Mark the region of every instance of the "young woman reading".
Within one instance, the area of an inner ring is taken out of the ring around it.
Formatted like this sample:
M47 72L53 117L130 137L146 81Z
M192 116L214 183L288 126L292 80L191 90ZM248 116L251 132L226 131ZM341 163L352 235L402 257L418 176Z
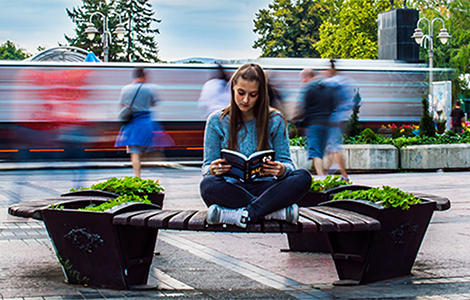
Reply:
M202 170L204 177L200 185L201 196L208 207L207 222L211 224L232 224L242 227L246 227L248 221L255 221L260 218L283 220L293 223L297 223L298 217L298 207L295 203L308 192L312 179L309 171L301 169L296 171L290 157L288 138L285 119L279 111L269 107L266 76L263 70L258 64L244 64L236 71L231 80L231 100L230 105L211 114L208 118L206 125L204 141L204 160ZM254 152L271 149L275 151L275 159L262 164L262 171L269 176L249 181L242 181L226 175L233 167L220 157L222 148L237 151L248 157Z

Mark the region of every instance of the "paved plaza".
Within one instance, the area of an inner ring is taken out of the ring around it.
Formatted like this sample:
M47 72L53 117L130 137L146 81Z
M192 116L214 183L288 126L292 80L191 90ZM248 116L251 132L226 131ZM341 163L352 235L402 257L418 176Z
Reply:
M355 174L349 175L355 184L374 186L389 185L406 191L427 193L450 198L452 205L451 210L435 212L410 276L361 286L338 287L331 284L338 279L330 254L280 251L288 248L286 234L261 234L159 231L149 282L150 285L158 285L157 289L134 291L120 291L94 288L66 283L43 223L32 219L17 218L7 214L7 207L24 200L40 199L57 196L75 186L85 186L114 177L132 176L132 170L128 164L116 162L109 163L101 162L84 165L71 163L25 164L0 163L0 298L5 299L153 299L388 299L470 299L470 260L468 256L470 245L470 172L386 173ZM149 164L143 169L142 178L158 178L165 188L165 209L204 209L205 205L200 198L198 185L201 179L199 167L186 163Z

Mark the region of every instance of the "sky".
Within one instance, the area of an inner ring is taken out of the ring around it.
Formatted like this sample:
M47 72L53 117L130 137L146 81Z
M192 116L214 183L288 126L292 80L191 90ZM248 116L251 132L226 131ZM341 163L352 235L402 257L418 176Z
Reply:
M253 43L259 36L253 32L255 15L260 9L267 8L271 0L151 0L156 19L161 19L161 23L154 23L152 28L158 28L160 33L157 37L160 60L171 61L195 57L200 57L220 59L241 59L256 58L261 55L261 50L252 48ZM64 35L74 36L74 24L67 15L66 8L72 9L82 4L82 0L0 0L0 45L8 39L31 54L36 54L38 46L49 48L58 46L58 44L67 44Z

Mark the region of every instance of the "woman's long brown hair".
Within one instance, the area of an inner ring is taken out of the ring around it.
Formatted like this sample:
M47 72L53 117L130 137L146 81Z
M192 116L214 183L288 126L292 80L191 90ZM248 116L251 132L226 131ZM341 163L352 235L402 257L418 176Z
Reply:
M242 117L242 113L235 102L234 87L236 85L240 78L250 82L259 82L258 98L254 107L254 115L256 119L257 133L258 140L257 151L269 149L268 130L270 111L266 77L264 71L258 64L249 63L240 67L234 74L231 79L231 101L229 106L225 109L221 115L222 120L227 114L230 119L228 146L229 149L239 151L238 147L238 133L241 128L245 127L245 133L247 129Z

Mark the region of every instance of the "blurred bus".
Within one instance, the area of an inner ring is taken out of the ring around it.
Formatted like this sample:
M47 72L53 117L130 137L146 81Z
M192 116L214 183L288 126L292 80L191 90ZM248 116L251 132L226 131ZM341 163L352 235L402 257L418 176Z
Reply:
M119 111L118 100L121 88L132 81L132 70L138 66L148 68L148 81L159 86L160 103L152 110L152 117L161 123L163 131L167 132L175 142L174 146L162 149L167 157L182 158L202 158L204 128L205 124L204 113L198 107L198 99L203 84L215 74L217 64L170 64L47 62L0 61L0 159L11 159L20 160L62 158L72 159L91 158L116 158L127 157L124 148L115 148L114 143L120 127L117 117ZM424 64L410 64L401 62L372 60L337 60L337 69L352 80L354 88L359 91L361 99L360 120L365 126L377 127L383 124L418 124L422 114L421 100L427 88L428 70ZM266 71L272 83L282 93L286 117L291 118L298 104L301 85L299 74L303 68L308 67L321 72L329 68L329 59L294 59L262 58L252 61L260 64ZM241 64L227 64L223 66L231 75Z

